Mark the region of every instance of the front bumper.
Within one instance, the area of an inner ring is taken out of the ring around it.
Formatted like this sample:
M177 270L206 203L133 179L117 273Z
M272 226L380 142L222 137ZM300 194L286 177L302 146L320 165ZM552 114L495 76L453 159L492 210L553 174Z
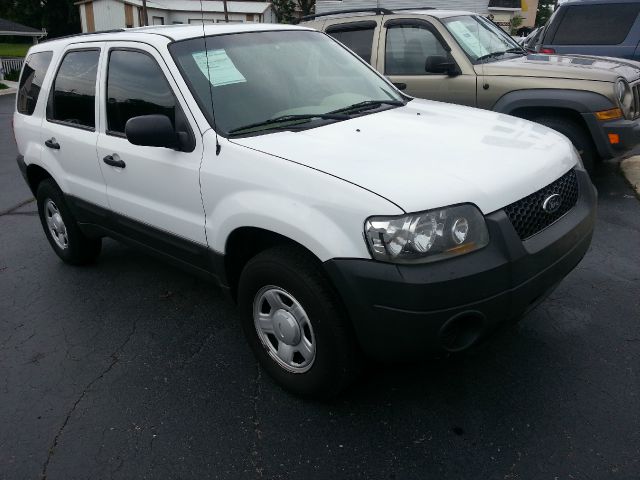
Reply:
M632 120L623 119L604 122L598 120L592 113L583 115L589 127L595 144L599 154L603 159L607 159L617 157L634 148L640 143L640 119ZM609 134L616 134L619 138L619 143L613 145L609 139Z
M520 317L548 295L579 262L589 248L596 216L596 192L585 171L577 171L580 195L575 207L559 220L526 241L521 241L503 210L486 216L491 242L484 249L453 259L422 265L397 265L359 259L335 259L325 262L325 268L346 305L361 347L368 355L383 359L409 358L440 350L456 350L457 344L449 343L450 325L461 319L470 320L478 335L472 339L472 343L480 339L500 323Z

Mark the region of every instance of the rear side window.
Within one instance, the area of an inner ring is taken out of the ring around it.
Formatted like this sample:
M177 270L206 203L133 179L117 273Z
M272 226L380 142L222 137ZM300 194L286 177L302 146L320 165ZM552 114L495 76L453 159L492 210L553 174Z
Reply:
M376 26L376 22L362 22L362 25L357 24L349 25L341 25L338 27L329 27L326 32L328 34L345 45L367 62L371 63L372 47L374 32Z
M176 106L176 101L163 72L155 60L149 55L143 52L126 50L112 50L109 59L107 82L107 131L112 134L124 134L126 122L133 117L154 114L167 115L175 128Z
M580 5L568 7L566 12L556 32L552 43L559 45L617 45L622 43L626 38L640 11L640 4L614 4L608 3L604 5Z
M66 54L59 68L53 85L48 107L47 120L63 123L82 128L95 129L95 101L96 77L100 50L87 50L71 51Z
M33 114L38 99L42 84L52 58L52 52L40 52L29 55L25 63L19 83L19 89L17 97L17 111L22 114L29 115Z

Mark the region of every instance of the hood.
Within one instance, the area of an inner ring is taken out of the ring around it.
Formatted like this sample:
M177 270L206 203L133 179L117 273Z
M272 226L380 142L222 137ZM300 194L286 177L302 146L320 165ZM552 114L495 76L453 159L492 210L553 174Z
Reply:
M635 61L606 57L599 57L583 55L561 55L529 54L529 55L493 62L475 66L476 73L491 76L516 76L554 78L589 80L613 82L619 77L623 77L630 83L637 81L640 77L640 63Z
M570 142L563 136L541 125L509 116L472 108L418 99L414 99L405 106L297 132L279 132L258 136L232 139L235 143L301 164L351 182L386 198L408 213L462 203L475 203L484 214L495 211L540 189L560 177L576 164L577 157Z

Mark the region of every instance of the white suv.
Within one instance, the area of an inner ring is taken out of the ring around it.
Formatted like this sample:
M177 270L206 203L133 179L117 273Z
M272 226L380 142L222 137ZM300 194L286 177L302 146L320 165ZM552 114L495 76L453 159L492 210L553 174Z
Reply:
M125 241L216 281L241 308L244 332L260 363L281 385L299 394L325 396L337 393L347 385L367 357L398 359L440 350L461 351L475 344L499 323L521 317L575 267L589 247L594 223L596 193L569 141L549 128L505 115L407 97L347 49L324 34L306 28L278 25L226 25L154 27L78 36L42 43L30 49L20 80L14 124L21 170L36 198L44 232L57 255L71 265L95 261L104 235Z

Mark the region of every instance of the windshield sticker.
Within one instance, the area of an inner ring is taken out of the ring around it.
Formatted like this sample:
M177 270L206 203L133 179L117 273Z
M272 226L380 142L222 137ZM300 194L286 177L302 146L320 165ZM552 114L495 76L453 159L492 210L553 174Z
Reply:
M246 78L242 74L236 67L224 49L220 49L207 52L203 51L193 53L192 55L198 67L204 75L208 77L210 82L214 87L246 82Z
M479 35L474 35L472 31L463 23L460 21L452 21L454 22L449 22L448 27L460 43L462 43L464 48L469 52L478 57L486 55L489 53L485 47L481 44ZM481 28L479 24L477 28Z

